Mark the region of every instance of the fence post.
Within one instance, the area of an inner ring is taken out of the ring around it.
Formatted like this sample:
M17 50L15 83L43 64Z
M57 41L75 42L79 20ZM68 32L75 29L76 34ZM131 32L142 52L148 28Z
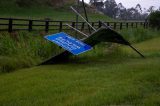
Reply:
M122 21L120 24L120 30L122 30Z
M94 27L94 22L92 22L92 27Z
M13 19L11 17L9 20L8 28L8 32L12 32L13 30L13 25L12 27L13 23Z
M107 26L110 26L110 24L111 23L107 22Z
M149 23L147 21L146 23L146 28L150 27L149 26Z
M134 24L132 21L131 26L133 29Z
M127 21L126 26L127 30L129 25Z
M62 30L62 21L59 21L59 32L63 31Z
M33 30L32 29L33 21L31 20L29 20L29 24L28 29L29 32Z
M84 30L84 26L85 22L82 22L81 31Z
M49 21L47 19L45 22L45 32L48 33L49 29Z
M115 21L114 23L114 29L116 29L116 27L117 23Z
M103 25L102 24L99 20L98 28L99 28Z
M148 21L148 29L150 27L150 23Z
M146 23L144 21L143 26L145 30L146 27Z
M141 22L140 25L143 26L143 22Z
M138 27L138 23L136 21L136 29Z
M72 22L72 27L75 27L75 22ZM78 22L77 25L78 26ZM78 27L76 28L78 29Z

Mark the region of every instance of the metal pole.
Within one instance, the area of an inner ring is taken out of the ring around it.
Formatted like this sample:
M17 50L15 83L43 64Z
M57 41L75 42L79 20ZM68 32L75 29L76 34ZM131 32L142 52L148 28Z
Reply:
M145 58L145 56L143 55L136 49L131 45L129 45L132 49L138 53L142 58Z
M97 30L93 27L92 26L83 16L79 13L71 6L70 8L79 16L91 27L95 32Z
M66 24L67 26L73 29L77 32L78 32L86 37L88 37L88 35L82 32L68 24Z
M107 28L110 28L111 30L111 27L104 23L105 22L99 21L101 24Z
M78 25L79 17L76 13L76 29L78 29ZM76 3L77 6L76 7L78 12L79 12L79 8L78 10L79 6L79 0L77 0ZM76 39L77 37L77 31L76 33Z
M82 0L83 7L85 14L86 21L89 22L86 9L85 6L84 0ZM91 34L91 30L88 24L89 33Z

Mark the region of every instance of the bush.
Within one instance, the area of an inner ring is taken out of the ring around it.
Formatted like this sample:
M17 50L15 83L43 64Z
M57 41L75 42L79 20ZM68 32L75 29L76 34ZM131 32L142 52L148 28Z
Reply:
M151 27L155 28L160 29L160 11L154 11L156 12L152 12L149 16L149 22Z

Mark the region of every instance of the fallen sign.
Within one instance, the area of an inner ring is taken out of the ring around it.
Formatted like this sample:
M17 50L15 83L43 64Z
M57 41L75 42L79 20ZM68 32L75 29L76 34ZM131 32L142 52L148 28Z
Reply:
M113 30L109 28L101 27L103 28L100 28L96 31L86 38L81 41L87 44L88 44L93 47L101 42L108 42L117 43L125 45L132 47L131 44L124 39L123 38L122 36ZM53 64L62 63L68 61L70 56L72 56L72 53L67 50L65 51L64 51L59 54L55 55L41 63L40 65L44 65ZM143 57L144 57L143 55L139 53L136 49L134 49L135 51Z
M44 37L46 39L56 44L66 50L75 55L78 55L87 51L91 50L92 48L91 46L87 44L82 42L83 41L79 41L79 40L74 38L67 34L63 32L61 32L56 34L50 35L48 35Z
M142 54L135 48L126 40L125 40L122 35L117 32L111 29L109 25L108 27L104 22L99 21L101 25L101 27L97 29L94 28L85 18L72 7L71 8L72 10L85 21L88 25L94 32L89 35L86 34L75 28L68 24L65 24L69 27L76 31L85 36L85 38L81 39L84 43L88 44L93 47L101 42L107 42L116 43L128 46L130 47L136 52L143 58L145 58L143 54ZM63 63L69 60L69 57L72 56L72 53L67 50L65 51L64 51L58 54L53 56L46 60L41 63L40 65L47 65L52 64Z

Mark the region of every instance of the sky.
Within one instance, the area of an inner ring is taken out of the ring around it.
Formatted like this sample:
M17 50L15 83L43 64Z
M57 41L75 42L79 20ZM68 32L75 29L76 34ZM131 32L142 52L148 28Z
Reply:
M146 8L147 9L151 6L155 6L155 9L158 9L160 6L160 0L114 0L118 3L117 4L121 2L126 8L135 7L138 3L143 7L141 8ZM83 0L88 3L90 0Z

